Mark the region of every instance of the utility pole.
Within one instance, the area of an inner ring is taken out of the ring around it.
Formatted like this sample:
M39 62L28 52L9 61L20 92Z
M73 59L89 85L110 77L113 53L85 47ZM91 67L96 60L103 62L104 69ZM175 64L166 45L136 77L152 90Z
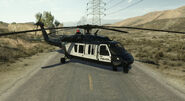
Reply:
M104 0L89 0L89 2L87 4L87 16L91 18L89 19L92 19L92 24L95 25L101 25L102 24L102 20L101 22L103 16L105 16L105 13L104 13L106 9L105 8L106 3L104 2L102 1Z

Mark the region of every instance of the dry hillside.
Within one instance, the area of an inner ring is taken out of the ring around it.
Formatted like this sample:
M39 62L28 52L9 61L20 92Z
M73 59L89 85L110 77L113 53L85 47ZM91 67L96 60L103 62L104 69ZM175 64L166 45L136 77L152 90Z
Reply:
M158 11L149 13L145 15L132 18L127 19L122 21L115 24L113 25L118 26L134 26L147 23L148 22L149 22L162 19L168 19L177 18L181 18L185 17L185 6L172 10L160 11Z

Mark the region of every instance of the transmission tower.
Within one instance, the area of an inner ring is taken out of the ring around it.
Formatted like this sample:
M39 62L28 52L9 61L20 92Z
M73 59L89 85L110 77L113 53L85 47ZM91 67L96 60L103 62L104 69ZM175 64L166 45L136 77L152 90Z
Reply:
M89 0L89 2L87 4L87 16L91 18L89 19L92 19L92 24L95 25L101 25L102 22L101 21L102 17L105 16L105 13L104 13L106 9L105 8L106 3L104 2L102 1L104 0Z

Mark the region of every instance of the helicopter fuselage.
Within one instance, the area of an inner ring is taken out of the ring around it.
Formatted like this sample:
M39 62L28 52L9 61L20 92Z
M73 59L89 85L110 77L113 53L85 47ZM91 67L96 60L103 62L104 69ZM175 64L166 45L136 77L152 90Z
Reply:
M120 66L124 66L123 65L129 68L130 70L131 66L130 66L134 61L134 59L132 55L125 50L119 42L113 41L106 37L89 35L74 35L72 36L66 36L60 39L63 45L62 45L65 52L66 57L77 57L86 59L104 63L109 64L116 67Z
M112 65L114 70L116 71L118 66L122 66L125 73L128 73L129 69L131 69L131 65L134 61L134 59L132 55L125 50L119 42L113 41L111 40L107 37L95 35L91 35L91 32L90 34L88 30L86 34L77 33L74 35L64 35L60 36L56 39L50 38L49 37L42 24L40 24L45 41L49 44L57 46L63 48L65 55L65 56L66 57L64 58L61 58L61 63L65 63L65 58L67 58L76 57L82 58L90 60L94 60L94 61L107 63Z
M66 43L66 46L65 44L67 54L69 54L69 55L78 57L90 59L104 62L111 63L111 54L109 49L107 45L108 44L92 44L88 43L90 44L82 43Z

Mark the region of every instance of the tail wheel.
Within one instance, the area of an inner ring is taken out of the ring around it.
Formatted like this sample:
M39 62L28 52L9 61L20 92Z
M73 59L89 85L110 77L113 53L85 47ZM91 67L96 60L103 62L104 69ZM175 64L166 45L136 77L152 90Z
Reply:
M66 61L66 59L65 58L61 58L60 61L63 65Z

